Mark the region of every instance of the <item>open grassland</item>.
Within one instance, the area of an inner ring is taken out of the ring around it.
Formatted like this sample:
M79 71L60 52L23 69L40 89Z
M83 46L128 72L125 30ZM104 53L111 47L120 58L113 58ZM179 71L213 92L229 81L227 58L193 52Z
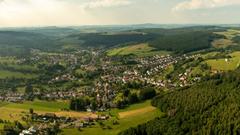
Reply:
M116 135L121 131L126 129L130 127L134 127L138 125L146 122L162 115L162 114L159 110L154 107L153 108L150 104L150 101L146 101L146 102L138 104L136 104L124 109L114 109L109 112L112 114L114 114L118 116L118 119L119 125L114 125L112 124L113 120L116 120L116 118L114 117L109 120L105 121L104 124L106 127L110 127L107 129L102 129L100 125L98 124L95 125L91 127L82 129L82 131L78 131L77 129L64 129L62 134L64 135L68 134L75 135Z
M207 54L202 54L201 58L202 57L204 59L208 59L213 57L219 54L221 52L217 52L213 51L215 52L205 53Z
M26 74L19 72L15 72L4 70L0 70L0 79L11 78L23 78L28 79L35 78L38 76L35 74Z
M234 52L229 55L233 58L227 59L221 59L207 60L206 63L210 66L212 70L219 70L223 71L234 70L239 67L240 63L240 52Z
M150 112L155 110L157 108L150 106L146 107L143 108L130 111L124 112L119 113L119 117L120 119L125 118L126 118L140 114L142 114Z
M40 101L36 101L32 102L25 102L21 104L14 103L10 103L5 106L6 107L8 108L21 109L29 110L31 108L37 111L46 111L53 112L60 111L62 109L68 108L68 102L56 102Z
M133 54L131 55L142 56L151 56L159 54L160 55L166 55L170 53L171 52L163 51L155 51L155 48L151 47L147 44L146 43L142 43L142 44L133 45L120 48L117 48L107 51L107 55L110 56L120 56L129 55Z
M0 114L0 118L3 120L8 120L13 122L14 121L18 121L22 122L22 117L26 115L24 114L29 111L25 110L26 109L17 109L5 107L0 107L1 112Z
M240 31L232 29L229 29L229 30L222 32L215 32L215 34L221 35L227 37L223 39L218 39L212 42L212 45L217 48L225 48L232 45L237 45L233 40L233 38L240 35Z
M24 70L33 71L37 71L38 69L36 66L26 65L10 64L4 66L17 70Z
M26 102L19 104L15 103L11 103L1 102L0 105L1 114L0 112L0 118L4 120L8 120L12 121L16 120L21 121L22 115L23 117L26 112L30 112L29 111L30 108L34 109L35 112L41 113L54 112L59 111L65 107L68 107L68 104L63 102L55 102L40 101L36 101L32 102Z
M13 121L17 120L18 121L22 121L22 117L25 116L26 113L28 113L30 108L32 108L34 111L35 112L39 114L51 113L55 113L57 116L74 117L80 118L85 117L97 117L97 115L95 114L90 113L86 112L82 112L66 111L61 110L69 107L69 103L64 101L51 101L53 102L47 101L36 101L38 100L31 102L25 102L20 104L14 103L0 102L0 111L1 111L0 115L0 119Z

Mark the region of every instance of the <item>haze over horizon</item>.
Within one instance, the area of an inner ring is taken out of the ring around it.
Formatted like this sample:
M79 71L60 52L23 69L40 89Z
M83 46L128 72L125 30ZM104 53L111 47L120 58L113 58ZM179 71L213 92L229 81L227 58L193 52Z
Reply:
M0 0L0 27L18 27L41 26L61 26L84 25L112 25L119 24L117 25L138 24L148 23L159 24L240 24L240 19L238 16L240 15L240 0L173 0L169 1L165 0L150 0L146 1L142 0L70 0L66 1L62 0Z

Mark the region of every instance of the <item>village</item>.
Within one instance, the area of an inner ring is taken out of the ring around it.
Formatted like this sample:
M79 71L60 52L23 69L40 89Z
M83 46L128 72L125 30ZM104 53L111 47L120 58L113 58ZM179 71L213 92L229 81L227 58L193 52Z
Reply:
M157 90L164 90L181 87L183 87L193 84L188 80L190 70L181 73L177 76L177 80L166 78L164 74L168 68L182 61L192 59L197 59L200 55L180 55L176 56L172 55L156 55L148 57L123 57L105 57L99 50L90 52L88 51L80 51L73 54L69 54L45 53L38 50L32 50L33 57L29 58L24 58L17 61L18 64L29 64L33 65L39 63L38 66L44 69L47 68L48 72L44 73L49 77L32 81L41 82L40 85L29 84L23 87L24 91L19 92L14 89L1 92L0 97L0 102L19 104L23 104L28 101L32 101L36 100L43 101L61 101L69 103L71 106L63 107L59 110L65 112L66 114L77 113L80 111L89 113L91 115L81 116L81 117L61 115L53 112L45 113L39 113L30 108L29 111L24 113L22 118L29 126L21 131L20 135L42 134L46 134L52 131L57 132L58 130L70 128L76 128L80 130L96 124L100 125L104 121L111 119L111 115L105 112L112 108L118 108L124 106L126 106L121 103L119 107L119 96L124 92L126 87L134 87L134 89L138 88L151 86ZM77 102L79 98L84 102L79 109ZM117 120L112 122L114 124L118 124ZM68 87L64 86L66 84L70 85ZM101 128L109 128L104 126ZM160 78L157 76L163 76Z
M158 79L153 76L164 74L163 73L168 67L177 63L180 61L199 57L199 55L195 55L187 56L188 55L175 56L168 55L164 56L156 55L151 57L137 58L134 59L135 64L119 65L115 65L116 60L121 61L117 58L101 58L101 64L97 63L94 59L84 64L82 62L80 68L85 69L92 69L87 72L93 72L97 69L101 71L98 76L91 80L93 85L86 86L82 87L72 87L68 89L57 88L50 91L44 91L40 89L34 88L31 93L20 93L8 91L0 94L0 100L10 102L21 103L27 100L30 94L33 100L34 99L39 97L40 100L68 100L76 98L81 97L87 96L96 98L97 103L102 103L98 106L100 110L105 110L109 107L116 107L113 101L116 96L121 90L117 86L135 82L142 84L149 85L158 89L165 88L179 87L183 87L191 84L188 80L188 76L189 70L180 74L178 82L174 82L173 80L164 78ZM64 72L54 77L45 83L51 85L60 82L69 82L81 80L83 79L76 76L71 72L78 67L79 63L76 60L81 59L85 56L80 55L80 59L77 55L63 54L60 55L52 54L48 57L42 53L35 50L33 52L35 57L31 58L33 63L36 63L45 59L50 62L50 65L60 64L62 60L63 61L72 68L67 68ZM90 56L95 58L101 53L97 52L92 52ZM89 55L85 50L81 52L78 52L78 54L83 53ZM132 58L128 58L127 61L132 61ZM201 78L196 78L197 81Z

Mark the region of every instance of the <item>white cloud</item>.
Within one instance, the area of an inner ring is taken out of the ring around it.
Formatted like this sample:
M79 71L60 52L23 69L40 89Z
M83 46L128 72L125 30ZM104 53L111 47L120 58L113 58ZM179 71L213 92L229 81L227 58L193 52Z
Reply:
M174 11L189 10L201 9L212 8L223 7L233 5L240 4L240 0L187 0L189 1L185 1L180 3L173 8Z
M93 21L90 15L86 15L86 14L83 10L79 4L68 2L61 0L6 0L0 3L0 27L3 26L19 26L40 25L57 25L74 24L85 23L88 21Z
M132 4L131 0L73 0L18 0L0 0L0 27L9 26L21 26L44 25L69 25L90 24L111 23L115 21L113 16L105 16L101 13L103 7L104 8L122 6ZM101 10L92 10L96 8ZM100 12L100 14L96 14L96 12Z
M131 1L129 0L91 0L88 2L83 4L83 7L86 8L100 8L109 7L122 6L131 4Z

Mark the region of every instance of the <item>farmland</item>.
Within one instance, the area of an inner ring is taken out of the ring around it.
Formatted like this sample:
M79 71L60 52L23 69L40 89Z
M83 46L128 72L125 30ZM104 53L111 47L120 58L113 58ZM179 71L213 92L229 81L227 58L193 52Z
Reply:
M234 52L229 55L233 58L226 59L228 58L224 59L219 59L207 60L206 63L210 66L212 70L223 70L221 71L233 70L237 68L238 66L239 68L240 60L240 52Z
M101 134L106 135L104 134L111 135L116 135L121 131L130 127L134 127L137 126L137 125L153 119L162 115L162 113L154 107L153 108L150 104L150 101L147 101L142 103L136 104L122 110L118 109L114 109L107 113L113 114L114 115L115 114L116 116L105 122L104 123L105 126L110 128L106 129L102 129L102 128L98 123L95 125L91 127L84 129L81 130L83 131L79 131L76 129L65 129L62 134L71 133L71 135L97 135ZM118 120L119 124L117 125L113 125L112 122L114 120Z
M129 46L120 48L113 49L108 51L107 54L109 56L115 56L119 55L117 56L130 55L143 56L151 56L159 54L160 55L165 55L170 53L171 52L163 51L156 51L156 49L152 47L151 48L148 44L144 43L142 44L133 45Z
M61 109L68 109L69 103L64 101L40 101L36 100L36 101L29 102L31 101L25 102L20 104L14 103L1 102L0 105L0 111L1 109L0 118L3 120L8 120L12 122L14 121L18 121L22 122L22 117L29 113L29 109L33 109L36 113L40 114L53 113L60 117L62 116L67 117L74 117L79 118L88 116L91 117L97 117L94 114L85 112L64 111Z
M133 32L129 31L115 32L87 33L76 33L65 36L64 34L56 39L58 47L53 46L49 47L47 43L43 48L37 45L23 47L28 53L21 55L1 55L0 60L0 99L2 102L0 104L0 120L4 120L3 124L13 124L12 130L18 133L29 130L33 124L39 132L49 132L53 131L57 134L68 135L66 134L77 135L115 135L131 127L137 127L160 116L174 115L176 110L173 108L164 112L151 104L157 95L165 97L175 91L192 87L213 76L218 73L238 69L240 62L240 51L236 49L228 47L233 45L233 39L239 35L238 31L222 28L216 29L211 27L207 28L195 27L197 28L161 29L140 29ZM25 126L19 131L15 125L16 120ZM212 42L219 45L211 46Z
M223 32L215 32L215 34L221 35L225 37L226 38L218 39L214 40L212 43L213 46L217 48L225 48L233 45L237 45L238 44L233 41L233 40L235 37L240 35L240 31L231 29L229 29Z
M38 76L34 74L26 74L19 72L15 72L4 70L0 70L0 79L9 78L24 78L28 79L35 78Z
M77 134L81 135L85 135L89 134L94 135L101 134L116 135L121 131L130 127L133 127L155 118L162 115L162 113L154 107L151 106L150 101L150 100L144 102L132 105L124 109L113 109L107 112L102 112L106 114L111 114L112 116L113 117L108 120L103 122L106 127L111 127L111 129L102 129L102 125L101 127L97 122L96 125L95 125L88 128L84 128L81 132L76 129L63 129L62 133L60 134L67 134L71 133L73 135ZM26 115L29 111L30 107L31 108L36 112L40 114L50 113L54 113L58 116L79 117L87 117L85 116L93 117L97 117L93 114L84 112L74 112L70 111L68 112L60 110L68 107L68 103L67 102L59 101L52 102L40 101L35 101L33 102L25 102L21 104L1 102L0 107L1 110L0 117L3 120L18 121L22 122L22 117ZM113 120L117 120L119 124L118 125L114 125L112 124ZM3 127L3 123L2 125L1 123L0 128ZM10 115L9 112L13 112Z
M8 120L12 121L17 120L21 121L21 119L25 112L29 112L30 107L31 108L35 110L37 112L45 113L48 112L54 112L61 111L61 109L66 108L68 104L64 102L54 102L40 101L36 101L32 102L28 101L20 104L15 103L11 103L1 102L0 105L1 114L0 112L0 118L4 120ZM9 112L12 112L10 115Z

